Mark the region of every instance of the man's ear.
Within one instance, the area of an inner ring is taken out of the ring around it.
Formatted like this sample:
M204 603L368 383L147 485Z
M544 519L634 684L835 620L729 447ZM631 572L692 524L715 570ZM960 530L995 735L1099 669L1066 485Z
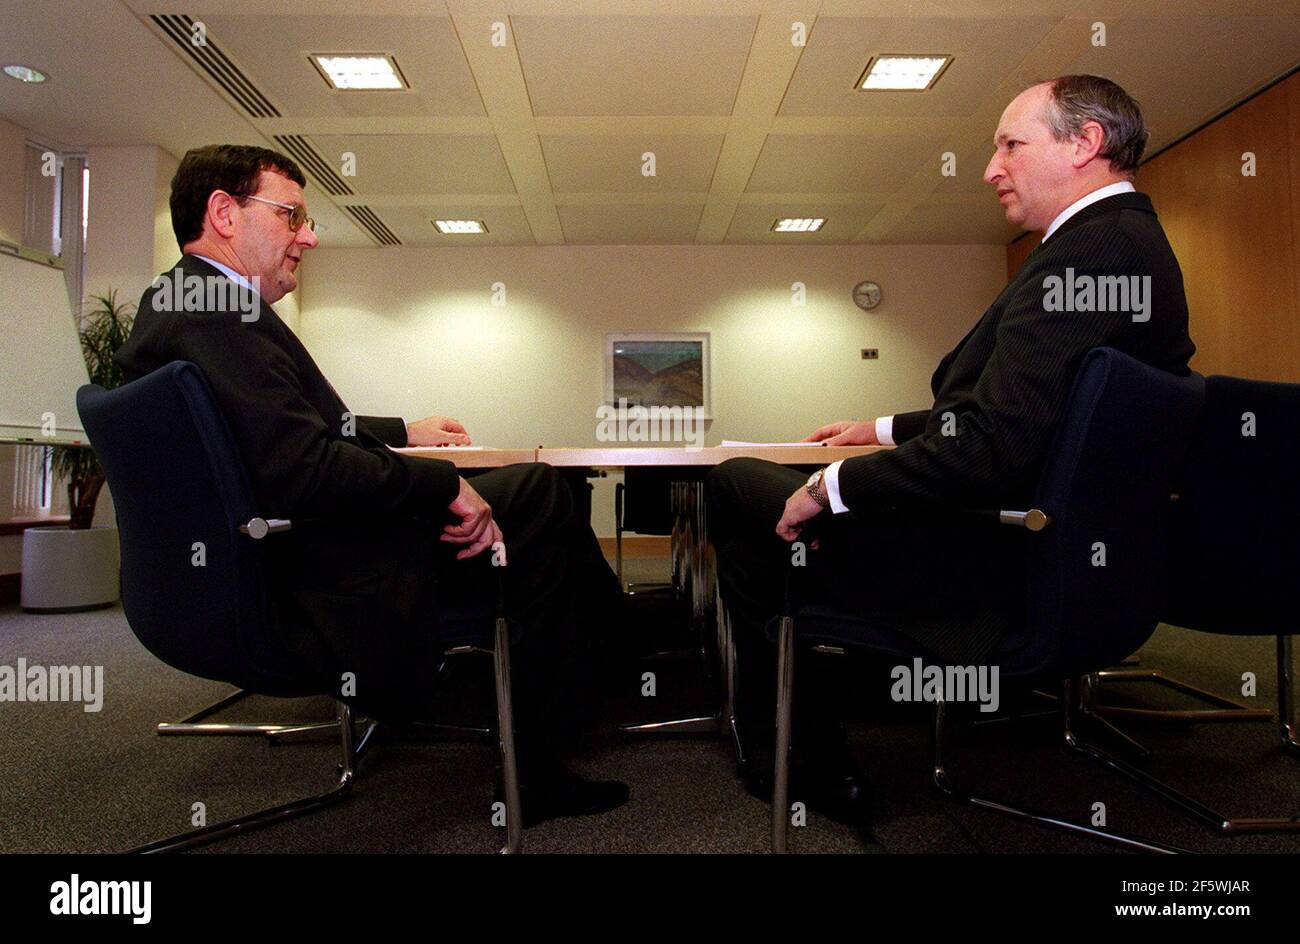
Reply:
M240 208L234 197L222 190L213 190L208 199L205 221L214 233L225 239L232 239L235 231L235 222L234 217Z
M1104 144L1104 132L1100 124L1095 121L1089 121L1084 123L1075 139L1075 146L1072 158L1072 163L1075 168L1082 168L1097 157Z

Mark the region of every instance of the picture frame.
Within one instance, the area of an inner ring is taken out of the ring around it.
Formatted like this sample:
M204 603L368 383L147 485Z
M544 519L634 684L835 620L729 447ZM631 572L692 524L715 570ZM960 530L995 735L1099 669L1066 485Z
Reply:
M710 332L660 332L607 334L605 338L604 367L604 403L617 409L623 407L693 407L700 411L697 418L712 420L710 349Z

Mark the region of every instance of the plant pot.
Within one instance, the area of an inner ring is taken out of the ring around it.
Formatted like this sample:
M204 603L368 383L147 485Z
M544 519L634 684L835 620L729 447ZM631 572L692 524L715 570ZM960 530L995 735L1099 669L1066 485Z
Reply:
M36 612L63 612L91 609L112 605L120 596L118 532L116 528L104 526L73 530L65 526L28 528L24 531L20 603L24 610Z

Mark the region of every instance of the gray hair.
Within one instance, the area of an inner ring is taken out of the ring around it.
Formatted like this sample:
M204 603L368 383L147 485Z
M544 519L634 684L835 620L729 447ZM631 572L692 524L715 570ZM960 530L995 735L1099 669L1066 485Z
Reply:
M1109 160L1113 170L1132 176L1136 171L1149 137L1149 133L1137 102L1117 84L1107 79L1092 75L1067 75L1049 81L1050 95L1043 118L1057 141L1066 141L1078 136L1087 122L1096 122L1103 129L1103 139L1100 156Z

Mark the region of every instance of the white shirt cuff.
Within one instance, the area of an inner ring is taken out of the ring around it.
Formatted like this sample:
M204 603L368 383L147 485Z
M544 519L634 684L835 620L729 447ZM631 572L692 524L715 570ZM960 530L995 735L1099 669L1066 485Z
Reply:
M875 420L875 430L878 443L884 445L895 445L892 434L894 415L879 417Z
M836 514L841 514L849 510L841 499L838 479L838 475L843 459L833 463L826 467L823 478L823 482L830 505L831 510Z

